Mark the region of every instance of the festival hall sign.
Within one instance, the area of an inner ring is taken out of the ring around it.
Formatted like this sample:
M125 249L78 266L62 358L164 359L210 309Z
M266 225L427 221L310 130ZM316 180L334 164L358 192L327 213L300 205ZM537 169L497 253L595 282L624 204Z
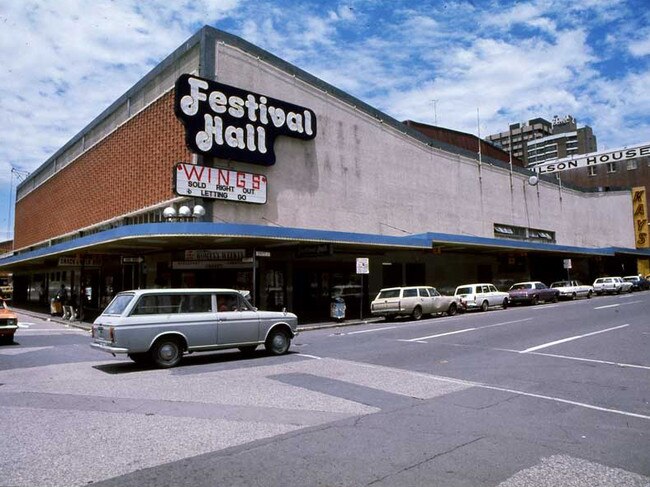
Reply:
M185 127L186 144L191 151L197 154L267 166L275 164L274 143L276 136L284 136L307 140L313 139L317 132L316 116L312 110L263 95L184 73L177 80L175 86L175 113Z
M225 168L211 167L182 163L176 163L174 173L174 192L180 196L187 196L211 199L218 199L250 203L264 204L267 200L267 178L263 175L233 170Z

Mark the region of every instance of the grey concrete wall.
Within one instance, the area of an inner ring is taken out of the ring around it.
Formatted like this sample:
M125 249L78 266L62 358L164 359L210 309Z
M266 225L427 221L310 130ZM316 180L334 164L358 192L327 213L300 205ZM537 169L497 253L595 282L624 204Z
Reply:
M484 164L480 170L476 161L430 147L325 92L298 79L236 48L219 42L216 49L216 79L220 82L311 108L317 115L318 135L314 140L306 141L281 137L275 143L276 165L268 167L217 160L216 165L268 175L268 201L264 206L221 201L214 202L214 220L221 221L347 231L389 235L434 232L494 238L493 223L500 223L555 231L558 244L589 247L617 246L634 247L631 196L627 193L592 194L566 190L545 182L533 188L522 175L510 175L507 170Z

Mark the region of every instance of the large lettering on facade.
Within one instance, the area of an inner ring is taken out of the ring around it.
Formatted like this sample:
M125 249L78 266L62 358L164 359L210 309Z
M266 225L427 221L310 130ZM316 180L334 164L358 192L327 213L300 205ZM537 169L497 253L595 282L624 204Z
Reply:
M632 190L633 216L635 230L636 248L650 248L650 241L648 237L648 227L647 208L646 187L634 187Z
M275 155L273 149L275 138L282 135L305 140L313 139L316 135L316 116L312 110L262 95L184 73L178 79L175 86L175 113L185 126L186 143L191 151L198 154L262 165L271 165L275 163Z

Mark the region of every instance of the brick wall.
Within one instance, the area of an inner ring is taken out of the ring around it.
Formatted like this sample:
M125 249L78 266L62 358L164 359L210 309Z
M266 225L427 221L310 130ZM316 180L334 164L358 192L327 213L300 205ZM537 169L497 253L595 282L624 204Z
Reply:
M172 169L175 162L190 161L191 155L185 146L183 127L173 113L173 90L161 98L127 122L99 143L18 202L15 213L15 248L20 249L41 241L56 237L172 198Z

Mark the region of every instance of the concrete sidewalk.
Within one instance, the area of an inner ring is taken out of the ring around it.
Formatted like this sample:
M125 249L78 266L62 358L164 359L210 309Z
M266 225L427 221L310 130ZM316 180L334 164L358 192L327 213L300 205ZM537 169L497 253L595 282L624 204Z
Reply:
M336 321L302 324L298 324L298 331L300 332L321 329L352 326L374 323L384 321L384 318L371 317L364 319L353 319L345 320L340 322ZM51 316L50 314L31 310L26 310L14 307L12 309L17 313L46 321L55 322L60 324L90 331L92 322L76 320L66 320L59 316Z

